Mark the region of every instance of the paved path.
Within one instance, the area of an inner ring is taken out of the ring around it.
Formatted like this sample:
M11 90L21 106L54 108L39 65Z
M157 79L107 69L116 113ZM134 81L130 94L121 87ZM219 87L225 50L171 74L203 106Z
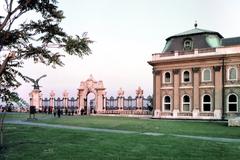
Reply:
M92 128L75 126L71 126L55 124L37 123L30 122L17 120L10 120L4 122L10 124L25 125L41 127L58 128L65 129L80 130L84 131L101 132L115 133L124 134L135 134L151 136L162 136L167 135L177 137L194 139L210 141L219 142L223 142L234 143L232 142L240 143L240 139L228 138L215 137L197 136L188 135L170 134L159 133L149 132L139 132L135 131L119 130L110 129Z

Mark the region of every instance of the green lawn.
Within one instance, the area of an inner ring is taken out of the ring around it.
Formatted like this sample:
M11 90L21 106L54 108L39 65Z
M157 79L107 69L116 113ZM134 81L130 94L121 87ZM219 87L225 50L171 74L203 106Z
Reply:
M5 120L14 120L12 119L17 120L27 120L28 117L29 119L29 113L21 113L11 112L7 112L5 118ZM52 117L52 115L44 114L36 114L36 117L40 119L48 118ZM1 114L0 116L2 116Z
M206 136L217 137L234 138L240 138L240 127L227 127L227 121L222 122L208 121L171 120L142 119L137 118L115 117L93 116L61 116L61 118L53 117L52 115L44 114L37 114L36 116L39 120L34 122L38 123L59 124L74 126L88 127L95 128L103 128L112 129L127 130L141 132L152 132L170 134L180 134L187 135ZM16 113L14 114L10 114L6 116L6 120L16 119L19 120L25 120L30 116L25 113Z
M183 120L179 121L173 120L164 120L142 119L135 118L117 117L112 117L90 116L63 116L65 117L48 119L36 121L37 122L47 123L54 124L62 124L66 125L86 127L99 128L117 129L124 130L128 130L142 132L153 132L171 134L197 135L200 136L225 137L232 138L240 138L240 127L227 127L227 121L223 122L205 121L189 121Z
M45 160L50 159L65 160L74 159L115 160L142 159L147 160L153 159L160 160L165 159L172 160L179 159L186 160L195 159L214 160L239 159L240 155L240 142L224 142L193 139L191 138L184 138L173 136L173 134L184 135L188 135L229 138L236 138L240 139L240 127L227 127L227 122L193 121L160 120L146 119L115 117L89 116L63 116L59 118L44 114L37 114L36 116L39 120L33 122L37 123L60 124L64 125L96 128L103 128L125 130L140 132L149 132L164 133L164 135L158 136L135 134L106 133L102 132L97 132L74 130L51 128L26 126L22 125L6 125L5 140L5 148L0 151L0 160L13 160L43 159ZM29 114L21 114L10 114L6 116L6 120L26 120Z
M1 160L57 160L68 160L72 159L81 160L130 160L134 159L139 160L139 159L148 160L152 159L159 160L190 160L194 159L198 160L202 159L207 160L214 160L239 159L240 155L240 143L224 143L175 137L166 135L162 136L151 136L135 134L120 134L114 133L92 132L81 131L61 129L43 128L18 125L6 125L6 148L0 151L1 152L0 157Z

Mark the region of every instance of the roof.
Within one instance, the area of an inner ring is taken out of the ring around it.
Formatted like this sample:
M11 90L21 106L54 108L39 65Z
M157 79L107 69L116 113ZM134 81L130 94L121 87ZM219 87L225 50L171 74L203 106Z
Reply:
M240 37L233 37L229 38L223 38L222 41L222 46L227 46L236 45L240 45Z
M195 28L178 34L176 34L167 38L166 40L168 41L170 39L176 37L180 37L188 35L193 35L206 33L211 34L216 34L221 38L223 38L223 36L217 32L215 31L206 30L204 29Z

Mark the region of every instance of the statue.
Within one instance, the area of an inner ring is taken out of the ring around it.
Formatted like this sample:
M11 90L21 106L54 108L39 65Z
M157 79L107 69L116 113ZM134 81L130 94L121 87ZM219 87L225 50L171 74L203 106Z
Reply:
M25 78L32 82L33 84L34 89L39 89L40 85L39 87L39 80L47 76L48 75L42 75L42 76L35 80L29 77L25 76Z
M124 96L124 92L122 88L120 88L117 93L118 95L118 97L123 97Z

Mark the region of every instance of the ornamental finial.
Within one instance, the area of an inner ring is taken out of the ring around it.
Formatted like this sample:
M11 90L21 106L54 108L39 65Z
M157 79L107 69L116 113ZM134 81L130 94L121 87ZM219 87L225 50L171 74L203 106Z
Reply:
M198 25L196 19L195 22L194 26L196 29Z

